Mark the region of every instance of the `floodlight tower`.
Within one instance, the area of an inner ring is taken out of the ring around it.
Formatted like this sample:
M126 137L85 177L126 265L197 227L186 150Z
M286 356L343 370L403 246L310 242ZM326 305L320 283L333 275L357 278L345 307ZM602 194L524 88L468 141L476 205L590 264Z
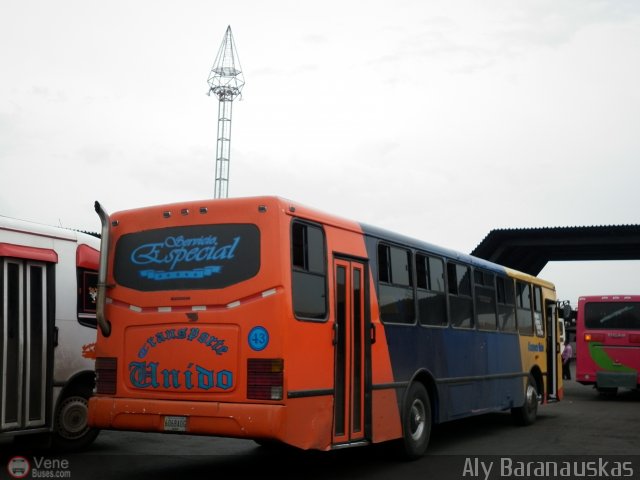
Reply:
M228 26L215 60L208 79L209 88L208 95L215 94L219 100L216 156L215 175L215 187L214 198L228 198L228 193L230 154L230 143L232 108L232 101L240 95L244 84L244 80L230 26Z

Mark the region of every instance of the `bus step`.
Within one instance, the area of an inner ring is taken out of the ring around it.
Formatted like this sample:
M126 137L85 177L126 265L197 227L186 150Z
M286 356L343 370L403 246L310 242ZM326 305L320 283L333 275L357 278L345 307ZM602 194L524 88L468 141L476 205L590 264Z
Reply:
M360 440L358 441L348 442L336 444L332 445L332 450L336 450L341 449L356 447L368 445L370 444L370 442L366 440Z

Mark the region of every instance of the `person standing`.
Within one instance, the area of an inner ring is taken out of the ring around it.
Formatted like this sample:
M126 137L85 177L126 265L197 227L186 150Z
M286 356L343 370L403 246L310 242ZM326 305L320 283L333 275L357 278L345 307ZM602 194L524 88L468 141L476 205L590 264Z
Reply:
M571 376L570 365L573 354L572 348L569 342L568 337L565 341L565 347L562 353L562 365L563 379L571 380Z

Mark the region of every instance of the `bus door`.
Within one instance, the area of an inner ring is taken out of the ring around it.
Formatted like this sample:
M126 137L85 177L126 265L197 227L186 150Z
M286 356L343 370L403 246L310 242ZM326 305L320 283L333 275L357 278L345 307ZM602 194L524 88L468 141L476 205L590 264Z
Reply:
M559 369L558 360L558 356L561 347L560 343L560 339L558 335L558 318L557 305L555 301L546 300L546 324L547 336L546 340L547 362L547 392L549 401L553 401L558 400L558 386L559 382L558 373Z
M6 258L1 261L0 283L3 297L0 327L0 369L1 376L0 389L0 431L40 427L45 426L46 414L48 375L47 361L48 355L47 295L46 264L37 262Z
M370 321L367 317L366 299L366 263L351 259L335 259L334 264L336 309L334 327L335 371L333 444L340 444L365 440L365 423L366 415L370 410L365 402L370 396L365 393L365 385L366 370L370 363L367 357L367 346Z

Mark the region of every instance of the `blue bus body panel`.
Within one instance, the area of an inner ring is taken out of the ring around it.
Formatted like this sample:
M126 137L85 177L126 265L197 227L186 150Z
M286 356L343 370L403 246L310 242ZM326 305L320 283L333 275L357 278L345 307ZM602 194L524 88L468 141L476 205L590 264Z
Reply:
M519 336L514 333L445 327L422 326L385 323L384 328L395 382L403 384L410 381L419 371L424 370L433 378L437 389L438 401L434 406L436 423L471 415L502 410L521 405L524 401L522 384L523 372ZM389 232L378 228L362 225L369 258L376 260L378 241L395 244L451 260L463 262L472 266L506 276L506 270L501 266L488 261ZM372 260L370 267L374 280L378 279L377 262ZM402 401L403 389L397 389L399 406Z
M366 241L369 258L377 259L376 250L378 239L388 243L393 243L438 256L453 260L460 261L473 266L504 275L506 272L504 267L489 261L476 257L412 238L369 225L361 224L362 232L367 236ZM377 266L372 265L373 268L377 271Z
M408 382L423 367L434 380L438 391L439 405L445 407L437 409L437 420L441 422L477 413L502 410L522 404L522 364L518 336L514 334L457 329L449 327L416 327L412 325L385 324L384 328L395 382Z

